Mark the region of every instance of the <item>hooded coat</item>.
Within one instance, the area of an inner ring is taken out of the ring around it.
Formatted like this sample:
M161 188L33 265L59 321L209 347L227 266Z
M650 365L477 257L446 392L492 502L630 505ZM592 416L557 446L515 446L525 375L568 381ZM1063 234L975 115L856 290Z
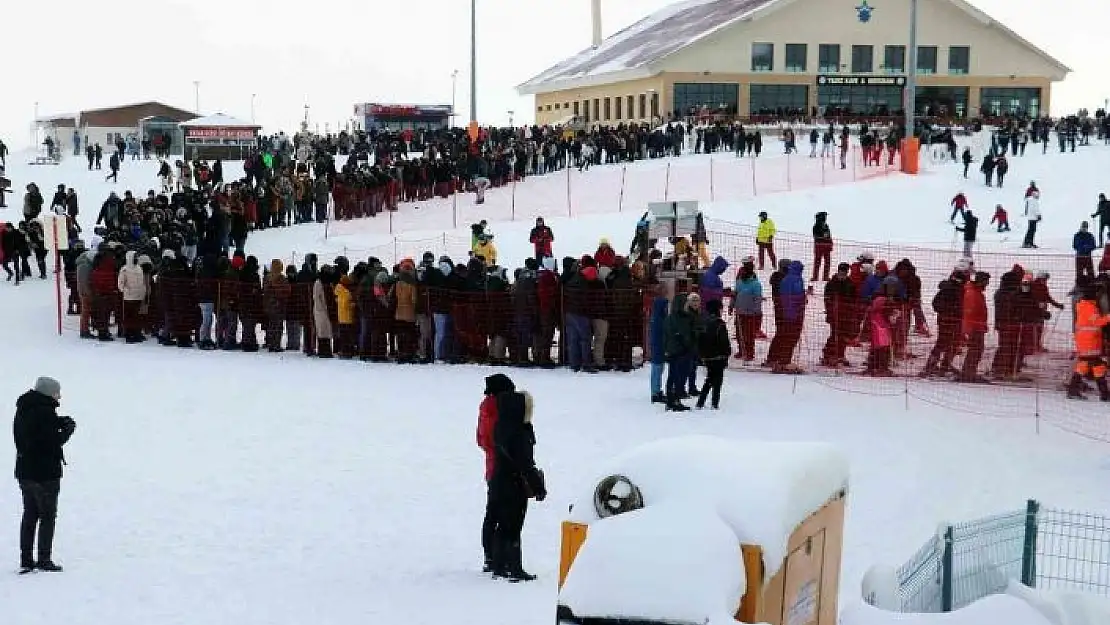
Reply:
M312 313L315 332L318 339L329 340L333 339L333 329L328 310L328 300L334 296L331 285L324 282L325 275L317 278L312 287Z
M476 431L476 442L485 454L485 478L487 482L493 477L496 455L496 448L494 438L494 433L498 418L497 403L497 397L501 394L515 391L515 386L509 377L502 374L494 374L486 378L485 396L479 406L479 413Z
M722 256L717 256L708 270L703 276L700 283L699 293L704 304L712 301L722 301L724 293L724 285L722 276L729 266L729 264Z
M56 480L62 477L64 459L63 446L74 432L72 426L55 413L60 403L52 397L31 389L17 399L13 431L16 450L15 478L20 480L43 481Z
M666 322L665 355L667 359L689 357L696 355L696 320L694 314L687 310L687 304L688 298L686 294L682 293L675 296L672 308Z
M801 322L804 318L806 299L805 283L802 275L803 267L802 263L798 261L792 261L780 286L780 294L784 320L790 322Z
M668 300L664 297L658 296L653 299L649 324L649 340L651 363L656 364L664 364L666 360L666 327L668 315Z
M124 301L143 301L146 297L146 281L142 268L138 265L136 251L130 250L125 253L125 262L117 277L117 287L121 293Z
M499 497L526 499L535 494L546 494L542 475L536 467L534 456L535 436L532 423L533 413L533 398L528 392L511 391L496 395L497 415L493 439L495 449L494 468L489 483L491 492Z

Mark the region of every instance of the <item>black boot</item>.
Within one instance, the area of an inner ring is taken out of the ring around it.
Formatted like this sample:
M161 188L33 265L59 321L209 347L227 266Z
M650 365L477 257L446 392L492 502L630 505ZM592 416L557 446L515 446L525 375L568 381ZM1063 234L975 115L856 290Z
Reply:
M1106 402L1110 401L1110 389L1105 378L1099 378L1096 382L1098 388L1101 401Z
M44 560L40 560L35 566L36 569L46 572L62 572L63 568L59 565L48 559Z
M333 358L332 345L331 339L318 339L318 357L328 359Z
M666 405L666 411L681 412L690 411L689 407L682 404L677 395L667 396Z
M509 565L506 577L507 580L513 583L536 580L536 576L525 571L522 566L522 552L521 545L518 541L508 548L509 558Z
M1086 399L1082 392L1083 386L1083 382L1081 376L1077 373L1073 373L1069 381L1067 388L1067 398L1072 399Z
M666 404L667 402L666 396L662 392L652 395L651 402L654 404L658 403L661 404Z

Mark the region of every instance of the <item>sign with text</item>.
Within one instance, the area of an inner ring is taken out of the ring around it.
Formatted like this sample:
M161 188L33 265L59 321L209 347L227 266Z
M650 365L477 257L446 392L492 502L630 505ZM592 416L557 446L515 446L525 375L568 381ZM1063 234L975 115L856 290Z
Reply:
M423 105L401 104L365 104L362 108L367 115L374 117L420 117L424 116L435 117L451 116L452 107L448 105ZM356 106L356 116L360 111Z
M895 76L881 75L869 76L859 75L855 76L827 75L818 75L816 81L818 86L883 86L904 87L907 79L903 76Z
M220 139L251 140L256 137L256 129L239 127L186 127L186 139Z

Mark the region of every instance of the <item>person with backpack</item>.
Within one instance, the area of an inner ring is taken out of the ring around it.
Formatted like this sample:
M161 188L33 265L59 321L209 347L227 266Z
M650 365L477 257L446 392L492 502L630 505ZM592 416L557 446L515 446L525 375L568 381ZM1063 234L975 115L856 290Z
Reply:
M951 368L951 363L958 351L961 333L962 307L964 283L966 282L965 273L955 269L948 279L941 282L932 302L933 309L937 316L937 337L920 377L928 377L939 374L946 374Z
M726 324L721 316L723 305L721 300L708 300L705 305L706 319L704 330L698 337L698 351L701 362L705 365L707 372L696 405L699 410L704 408L707 398L712 397L711 409L718 410L720 406L720 397L723 384L724 372L727 366L727 360L731 352L731 345Z

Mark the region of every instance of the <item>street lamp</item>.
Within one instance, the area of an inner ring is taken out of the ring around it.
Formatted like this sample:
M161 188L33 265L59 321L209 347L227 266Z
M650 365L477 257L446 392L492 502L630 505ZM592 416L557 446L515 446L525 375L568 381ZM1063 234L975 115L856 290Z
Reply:
M198 116L200 113L200 93L199 91L200 81L193 81L195 92L195 112Z
M916 81L918 52L917 47L918 29L918 0L910 0L909 48L907 58L906 100L905 105L905 137L908 139L914 137L916 104L916 93L917 79Z
M256 94L252 93L251 95L250 106L251 122L254 123L255 121L255 104Z
M456 69L451 73L452 83L451 112L451 126L456 127L456 110L455 112L456 103L457 81L459 70Z
M512 110L508 110L509 127L512 128L513 126L513 121L514 111Z

